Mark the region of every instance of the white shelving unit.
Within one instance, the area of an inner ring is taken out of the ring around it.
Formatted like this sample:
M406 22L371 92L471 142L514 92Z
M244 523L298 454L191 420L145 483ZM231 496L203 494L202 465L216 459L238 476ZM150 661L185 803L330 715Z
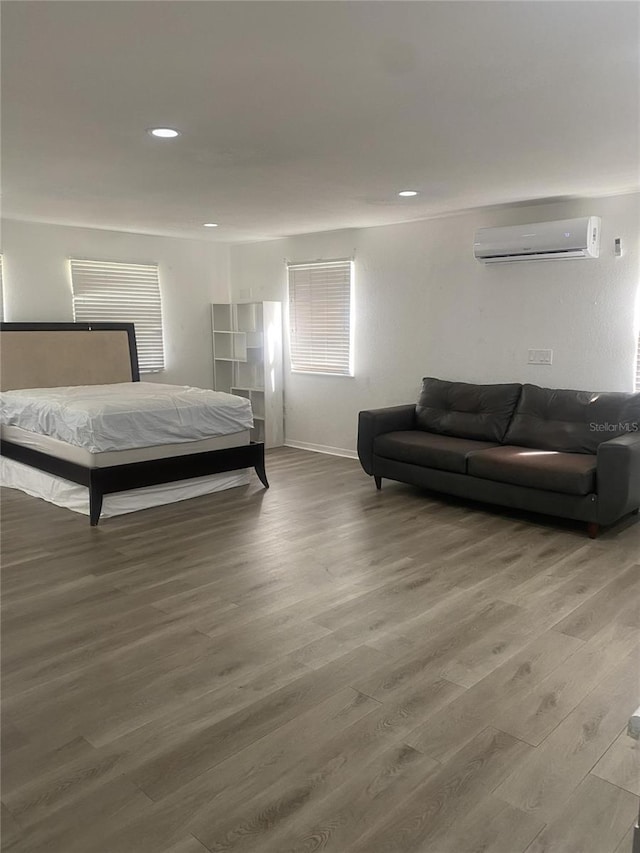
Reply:
M251 401L254 419L254 428L251 435L252 440L264 442L266 447L282 446L284 440L282 354L282 307L280 302L254 302L250 303L216 303L212 305L212 334L215 389L246 397Z

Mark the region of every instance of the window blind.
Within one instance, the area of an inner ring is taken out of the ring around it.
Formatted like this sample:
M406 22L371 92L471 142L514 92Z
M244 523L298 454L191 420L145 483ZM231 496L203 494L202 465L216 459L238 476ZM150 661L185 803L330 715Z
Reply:
M635 390L640 392L640 337L639 335L637 347L636 372L636 377Z
M100 321L133 322L135 326L140 371L146 373L164 369L164 358L161 298L157 265L149 265L70 259L73 294L74 317L76 321Z
M319 373L339 375L353 375L351 354L351 330L352 262L348 260L288 265L289 298L289 326L291 369L295 372Z

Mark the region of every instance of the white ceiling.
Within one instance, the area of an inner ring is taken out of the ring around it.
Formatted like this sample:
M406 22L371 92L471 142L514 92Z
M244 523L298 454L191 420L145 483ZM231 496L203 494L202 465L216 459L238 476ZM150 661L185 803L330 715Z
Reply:
M2 3L2 146L3 216L23 219L225 241L254 240L306 232L400 222L471 207L543 198L623 192L638 188L639 116L639 5L634 2L303 2L18 2ZM154 140L144 131L158 125L180 128L182 135L177 141ZM399 200L397 190L420 189L416 199ZM221 223L217 230L201 227L209 221Z

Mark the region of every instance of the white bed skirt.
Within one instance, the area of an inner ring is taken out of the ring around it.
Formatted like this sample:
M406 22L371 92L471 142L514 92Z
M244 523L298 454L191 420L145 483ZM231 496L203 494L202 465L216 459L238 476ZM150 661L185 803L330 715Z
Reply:
M105 495L103 499L101 518L106 518L156 506L172 503L248 484L250 477L250 468L233 471ZM7 458L0 456L0 486L16 489L53 504L89 516L89 494L87 488Z

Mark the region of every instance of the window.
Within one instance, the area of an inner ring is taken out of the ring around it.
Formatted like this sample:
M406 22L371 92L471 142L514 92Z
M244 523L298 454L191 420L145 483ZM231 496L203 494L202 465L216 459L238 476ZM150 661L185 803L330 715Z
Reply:
M353 263L348 260L336 261L299 264L290 264L288 268L289 300L289 328L291 367L293 372L314 373L353 376L352 357L352 275Z
M636 368L636 377L635 390L640 392L640 337L639 335L637 347Z
M3 284L3 280L2 271L3 273L2 264L2 255L0 255L0 321L4 321L4 301Z
M164 357L162 323L162 308L157 265L147 265L72 259L70 262L73 294L74 317L76 321L90 322L97 321L133 322L135 326L140 371L146 373L159 371L164 368Z

